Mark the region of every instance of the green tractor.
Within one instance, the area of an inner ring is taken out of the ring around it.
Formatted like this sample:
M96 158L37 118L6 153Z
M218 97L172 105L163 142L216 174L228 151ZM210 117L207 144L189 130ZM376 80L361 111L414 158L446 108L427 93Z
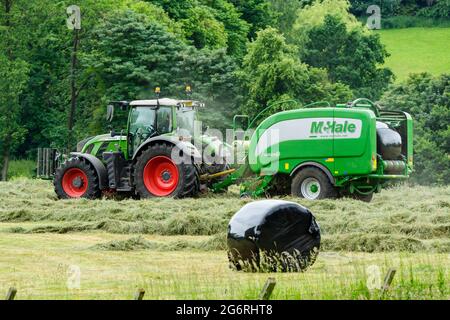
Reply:
M100 197L103 192L128 193L142 198L157 197L183 197L194 196L203 188L207 188L208 182L214 182L216 178L207 179L209 176L223 170L226 166L222 157L218 161L214 161L221 153L224 146L221 141L212 136L200 135L195 141L195 124L198 108L204 107L202 103L189 100L184 101L165 98L152 100L126 101L113 102L108 107L108 117L111 121L115 105L124 110L129 109L127 132L119 134L113 131L109 134L88 138L78 143L76 152L71 153L69 158L58 167L54 175L55 190L59 198L65 199L82 197L92 199ZM205 160L205 154L212 155L212 159Z
M108 118L112 119L114 104L129 110L127 132L119 134L114 132L86 139L78 143L77 150L55 170L54 183L57 195L61 198L99 198L103 192L127 193L141 198L160 197L191 197L203 190L222 192L232 185L240 185L241 195L254 197L290 194L311 200L347 196L368 202L384 186L392 182L408 178L413 169L413 122L411 116L404 112L383 110L368 99L358 99L350 103L333 106L327 102L319 102L303 106L292 100L280 103L294 103L287 111L272 113L273 104L266 108L251 122L247 116L235 116L232 141L225 143L213 136L202 134L196 123L197 111L204 105L194 100L159 99L124 102L116 102L108 107ZM45 162L54 156L40 153L40 168L53 168ZM245 123L238 128L238 120Z

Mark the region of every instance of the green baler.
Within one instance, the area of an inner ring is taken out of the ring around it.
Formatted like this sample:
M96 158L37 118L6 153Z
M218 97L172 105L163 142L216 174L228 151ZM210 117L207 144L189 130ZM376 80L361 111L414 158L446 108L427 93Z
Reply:
M408 178L412 171L413 159L413 129L411 116L404 112L380 110L374 103L366 99L358 99L351 103L331 107L329 103L316 103L302 108L276 113L264 119L250 136L249 141L236 141L234 145L246 145L247 161L223 181L214 185L215 191L234 183L241 183L241 194L257 196L264 194L290 193L295 196L311 199L331 198L348 195L366 201L370 201L374 192L379 192L382 186L393 180Z

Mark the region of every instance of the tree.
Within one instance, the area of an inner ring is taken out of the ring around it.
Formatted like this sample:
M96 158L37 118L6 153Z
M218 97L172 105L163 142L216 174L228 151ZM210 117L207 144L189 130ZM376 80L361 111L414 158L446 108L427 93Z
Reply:
M348 31L346 25L339 17L328 15L326 16L323 24L312 28L308 34L308 40L305 44L303 52L303 61L314 67L326 68L332 81L347 84L353 91L355 97L364 97L376 100L380 97L384 89L386 89L393 77L393 73L387 68L378 67L383 64L388 54L384 46L382 45L378 34L367 34L355 28Z
M300 61L295 47L286 43L285 39L276 28L268 28L257 33L257 39L248 46L248 54L244 57L243 67L239 74L243 88L245 100L242 108L244 113L253 116L271 103L286 99L296 99L303 103L313 102L319 100L328 100L332 102L347 101L351 94L349 88L339 83L333 84L329 82L326 71L322 69L311 68Z
M21 126L21 110L19 98L25 87L28 79L28 72L29 68L27 63L20 59L12 59L0 54L0 92L2 93L0 96L0 147L2 151L2 156L3 162L1 179L7 180L10 156L12 151L22 142L26 133L26 129Z
M272 9L270 3L266 0L229 0L237 9L242 15L242 18L246 21L251 25L249 35L249 39L255 39L257 31L264 29L269 26L274 26L276 23L276 15Z
M277 13L276 22L277 29L279 29L283 34L288 42L291 43L294 37L293 32L293 26L297 18L297 11L301 8L303 4L301 0L270 0L271 5L274 11Z
M231 3L226 0L200 0L206 5L210 7L215 17L218 21L222 22L227 33L227 51L230 55L241 59L245 53L248 33L250 29L250 25L246 21L242 19L241 14Z
M152 2L158 5L163 8L165 12L169 15L169 17L176 21L187 18L188 14L188 10L194 8L197 4L197 0L152 0Z
M209 7L201 5L188 9L187 18L181 20L185 31L186 37L191 40L194 46L199 49L204 48L222 48L227 46L228 37L223 23L217 20Z
M2 165L1 180L7 180L11 152L22 142L26 131L21 125L21 111L20 98L28 78L29 65L19 56L24 46L19 32L20 28L16 26L18 12L14 10L15 0L1 0L0 31L0 129L0 147L2 151Z
M99 97L94 107L95 120L90 126L90 133L98 133L104 130L104 107L109 100L131 100L154 97L153 88L157 86L161 87L163 96L182 97L185 85L190 84L194 90L194 97L209 102L213 107L215 112L210 112L209 120L215 120L214 113L219 120L224 116L224 110L232 110L234 99L229 96L233 96L234 80L233 76L236 66L232 59L227 55L225 48L215 50L205 49L199 50L180 41L164 27L153 21L146 20L145 16L130 11L114 14L94 31L91 41L95 44L95 50L85 59L86 68L92 70L97 80L96 86ZM117 119L116 125L122 125L126 123L126 118ZM213 123L225 126L223 119Z
M411 75L405 82L394 85L383 96L381 100L382 105L388 106L389 108L398 110L405 111L411 114L414 120L414 166L413 181L423 184L450 184L450 178L450 74L444 74L440 76L434 77L426 73Z
M177 1L157 0L153 2L161 6L169 15L173 19L181 24L184 35L196 48L218 48L227 47L227 52L231 55L240 58L245 54L245 46L250 26L245 20L241 18L241 13L235 8L233 4L226 0L199 0Z
M239 88L236 76L237 65L234 61L227 53L225 49L212 50L204 49L195 51L193 47L182 53L184 60L180 76L180 80L185 82L191 84L194 90L193 98L205 102L206 108L199 111L202 122L215 129L224 129L231 128L231 120L238 110L237 103L239 99Z
M311 3L311 5L307 5L297 12L297 18L293 27L293 34L295 43L299 48L301 55L306 44L309 40L309 33L312 28L323 25L326 16L329 15L340 18L340 19L346 26L347 30L357 29L361 29L362 25L353 15L349 13L349 9L350 5L348 0L318 0Z

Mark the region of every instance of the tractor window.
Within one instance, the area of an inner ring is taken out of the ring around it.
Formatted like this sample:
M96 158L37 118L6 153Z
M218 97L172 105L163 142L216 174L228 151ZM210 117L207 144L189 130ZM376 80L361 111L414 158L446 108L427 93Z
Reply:
M154 108L146 107L137 107L132 109L130 117L130 124L129 129L130 133L134 135L138 133L141 134L148 134L152 133L153 127L155 123L155 113L156 113Z
M129 128L129 146L128 151L130 155L148 138L155 133L155 123L156 109L149 107L136 107L131 110Z
M185 111L187 110L178 110L177 113L177 121L178 129L181 134L189 134L193 137L194 133L195 111L193 110Z
M168 133L172 131L172 123L171 114L172 110L171 107L160 107L157 112L157 130L159 134L161 134Z

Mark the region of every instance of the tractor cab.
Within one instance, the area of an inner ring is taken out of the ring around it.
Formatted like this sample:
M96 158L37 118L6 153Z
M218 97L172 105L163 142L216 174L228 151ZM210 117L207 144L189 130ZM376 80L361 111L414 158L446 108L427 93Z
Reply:
M107 119L111 121L114 111L114 105L118 105L123 109L129 109L126 135L119 139L125 139L126 143L126 156L131 158L142 143L151 138L159 136L172 136L181 137L186 140L190 140L194 135L194 126L197 119L197 111L199 107L203 107L204 104L196 101L188 100L179 100L168 98L160 98L162 99L141 100L137 100L129 102L122 101L116 102L112 102L108 107ZM117 136L113 130L111 137Z
M130 109L127 128L128 150L128 156L132 156L133 154L143 142L150 138L161 135L171 134L175 126L176 126L174 112L178 105L178 101L173 99L158 99L154 100L142 100L134 101L129 104Z

